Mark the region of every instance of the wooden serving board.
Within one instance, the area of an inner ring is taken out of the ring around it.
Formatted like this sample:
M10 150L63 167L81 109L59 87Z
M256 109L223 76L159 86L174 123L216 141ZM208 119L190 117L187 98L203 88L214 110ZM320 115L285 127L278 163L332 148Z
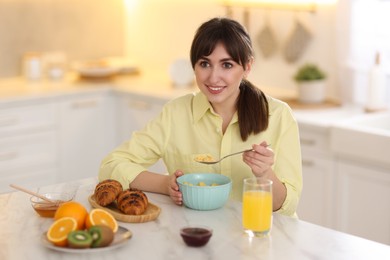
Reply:
M149 202L146 211L141 215L128 215L123 213L117 208L115 203L113 203L105 207L99 205L96 201L94 195L89 195L88 200L92 207L97 208L103 209L107 211L112 214L115 219L122 222L135 223L140 223L152 221L156 219L159 215L161 211L161 208L154 204Z

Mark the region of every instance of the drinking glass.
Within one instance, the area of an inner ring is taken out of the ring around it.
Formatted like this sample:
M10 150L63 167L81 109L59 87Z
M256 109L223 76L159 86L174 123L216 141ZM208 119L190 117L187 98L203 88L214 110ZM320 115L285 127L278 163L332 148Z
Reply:
M251 236L257 236L259 237L267 235L270 232L272 224L272 181L265 178L253 177L251 178L244 179L243 188L243 195L242 218L242 224L245 232Z

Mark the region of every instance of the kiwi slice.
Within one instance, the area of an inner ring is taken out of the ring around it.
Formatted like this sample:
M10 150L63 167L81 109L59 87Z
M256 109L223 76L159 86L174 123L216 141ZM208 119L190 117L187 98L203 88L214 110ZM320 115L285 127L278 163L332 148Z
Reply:
M77 230L69 233L67 238L68 242L68 246L71 248L89 248L91 245L93 241L91 235L87 231L81 230Z
M102 225L96 225L94 226L93 226L88 230L92 238L92 243L91 247L95 248L98 247L104 247L110 245L111 243L114 239L114 233L110 227Z

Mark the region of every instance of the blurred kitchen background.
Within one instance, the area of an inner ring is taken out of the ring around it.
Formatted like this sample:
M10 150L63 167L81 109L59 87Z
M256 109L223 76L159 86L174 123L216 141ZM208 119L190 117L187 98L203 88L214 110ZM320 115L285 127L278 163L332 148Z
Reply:
M299 217L303 220L390 245L390 108L389 64L390 60L390 0L201 0L0 0L0 193L11 191L10 183L33 188L59 182L77 181L81 178L96 177L101 160L112 149L129 138L132 132L141 128L161 111L162 107L168 100L195 90L192 71L181 59L189 59L190 44L199 25L209 19L218 16L229 16L244 24L252 37L256 60L249 79L268 94L282 99L290 104L300 129L304 186L298 210ZM293 78L298 69L306 63L315 64L326 73L326 100L315 103L297 102L297 83ZM378 94L371 105L377 105L377 99L385 104L380 109L367 111L368 96L374 92ZM161 162L151 169L157 172L167 173ZM386 79L382 85L378 79L381 75ZM373 92L372 86L382 86Z
M243 8L242 1L200 0L71 0L0 0L0 78L21 75L23 55L28 52L59 53L65 54L69 64L75 60L95 59L112 56L123 56L135 61L141 71L167 71L171 63L178 58L187 58L192 38L197 27L211 17L228 15L225 2L233 3L230 9L230 16L245 24L251 34L256 54L256 64L251 76L256 85L295 91L296 87L292 77L300 65L309 62L319 65L328 74L326 94L328 98L342 102L364 104L367 92L367 78L369 69L373 66L376 52L380 53L383 67L387 65L390 55L390 35L385 27L389 20L390 1L380 0L299 0L283 1L298 5L298 11L295 7L278 9L268 8L267 4L260 8L255 2L279 2L281 1L245 1L253 3ZM294 31L297 21L301 23L311 36L298 58L291 62L287 61L284 54L289 40ZM273 32L275 46L273 54L266 57L261 51L258 40L260 31L267 27ZM308 4L315 3L314 9L299 8Z

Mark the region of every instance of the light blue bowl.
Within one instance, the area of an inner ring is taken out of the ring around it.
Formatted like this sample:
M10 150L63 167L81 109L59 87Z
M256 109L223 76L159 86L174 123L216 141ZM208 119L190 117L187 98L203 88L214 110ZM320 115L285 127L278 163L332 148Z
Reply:
M183 202L186 207L197 210L212 210L217 209L225 205L229 197L232 185L231 179L228 177L220 174L212 173L190 173L179 177L177 181L179 188L182 193L183 197ZM197 185L201 182L205 183L208 186L201 186ZM217 186L210 186L213 184L217 184ZM192 186L188 184L189 182Z

